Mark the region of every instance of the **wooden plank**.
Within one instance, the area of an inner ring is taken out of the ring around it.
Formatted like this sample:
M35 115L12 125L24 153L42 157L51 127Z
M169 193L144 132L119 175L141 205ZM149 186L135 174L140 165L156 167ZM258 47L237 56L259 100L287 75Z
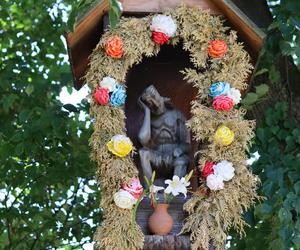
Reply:
M150 235L145 235L145 239L144 246L143 250L190 250L190 241L189 236L176 236L170 235L166 236Z
M272 23L273 19L272 15L270 11L267 3L266 0L253 0L249 1L241 0L231 0L241 11L245 13L248 18L256 24L256 26L262 29L266 30L271 23Z
M168 9L177 7L178 6L182 4L184 4L191 7L193 6L197 6L202 9L208 10L212 14L221 14L220 10L216 7L216 5L209 0L150 0L121 0L123 6L124 12L161 12Z
M240 37L251 49L250 53L252 58L256 59L263 44L263 41L266 35L263 31L256 26L256 24L249 19L231 0L210 0L217 5L229 21L234 29L238 31Z
M98 26L103 16L107 11L109 6L108 0L104 0L106 1L101 1L98 5L87 14L85 16L76 26L74 32L72 32L68 33L67 37L68 41L70 47L76 46L90 31L90 30L94 29L95 26Z

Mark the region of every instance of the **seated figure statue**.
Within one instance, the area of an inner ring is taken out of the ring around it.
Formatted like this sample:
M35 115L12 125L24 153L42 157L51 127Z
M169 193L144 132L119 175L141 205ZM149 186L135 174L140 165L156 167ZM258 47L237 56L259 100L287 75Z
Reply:
M174 175L181 177L185 176L189 162L189 158L188 154L190 147L190 134L185 125L186 119L182 112L174 108L171 102L170 98L162 97L154 86L152 85L147 87L139 98L138 103L144 111L144 120L138 135L138 138L143 147L139 151L140 160L143 173L148 179L151 178L154 169L160 179L160 184L163 179L170 178Z

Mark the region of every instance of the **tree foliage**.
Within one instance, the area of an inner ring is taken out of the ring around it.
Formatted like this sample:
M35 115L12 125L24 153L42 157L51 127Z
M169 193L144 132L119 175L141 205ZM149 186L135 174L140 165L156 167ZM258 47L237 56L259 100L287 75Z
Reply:
M64 18L67 14L68 6L73 1L37 0L16 1L12 0L2 0L0 7L0 112L1 116L0 141L0 249L45 249L61 247L65 245L81 246L85 240L89 241L100 219L99 200L97 186L93 181L95 169L94 165L89 161L89 150L88 143L90 132L87 121L80 120L78 111L87 111L87 103L83 102L76 108L70 104L65 106L57 99L63 86L71 86L71 74L69 65L66 59L66 50L62 36L65 30Z
M245 215L247 222L251 225L244 240L231 242L232 249L292 249L300 249L300 219L299 215L300 209L300 175L299 171L300 161L300 130L288 114L288 105L285 103L278 103L274 108L270 109L266 112L265 120L261 126L257 129L255 143L251 152L258 152L260 157L252 166L254 173L260 176L262 183L260 194L265 196L266 200L260 204L252 211Z
M300 158L300 130L294 120L291 112L292 98L291 88L288 75L284 76L280 75L287 69L282 70L279 65L283 65L282 60L286 64L288 60L293 61L300 68L299 52L300 30L300 2L297 0L280 0L282 1L269 0L268 2L274 18L273 22L268 29L268 34L265 45L261 52L258 66L256 74L267 74L267 80L270 88L285 89L289 103L279 103L273 108L266 112L264 121L256 131L256 139L251 150L252 153L258 152L260 157L252 166L254 173L260 177L262 182L260 190L260 194L266 197L266 200L244 216L251 227L247 231L247 236L240 240L233 233L233 239L230 240L231 249L268 249L277 250L300 249L300 219L299 214L300 210L300 176L299 172Z
M77 248L81 249L85 241L89 242L101 218L98 187L93 181L95 168L89 160L88 140L91 133L87 117L83 122L79 117L79 112L87 112L88 104L84 101L76 107L70 104L64 105L57 99L64 85L71 91L71 75L69 65L66 59L66 50L63 37L66 27L65 19L68 14L69 7L73 5L68 24L69 29L73 28L79 14L94 4L94 0L73 1L69 0L28 0L24 1L10 0L2 0L0 6L0 119L0 249L47 249L63 247L67 249ZM260 158L253 166L253 170L262 180L261 192L267 199L245 216L250 226L246 238L240 240L235 236L231 242L231 249L300 249L299 231L300 227L299 211L300 203L300 178L298 169L300 156L300 131L290 119L286 104L279 104L272 110L267 112L265 121L257 130L257 138L251 152L259 152ZM300 4L299 0L269 0L268 2L275 19L269 28L266 44L261 53L258 73L267 73L271 84L279 84L281 80L280 74L274 63L283 56L292 56L296 65L300 66ZM110 23L113 28L119 17L117 1L110 0L111 8ZM264 90L256 90L256 95L251 99L260 99ZM252 106L250 98L246 104Z

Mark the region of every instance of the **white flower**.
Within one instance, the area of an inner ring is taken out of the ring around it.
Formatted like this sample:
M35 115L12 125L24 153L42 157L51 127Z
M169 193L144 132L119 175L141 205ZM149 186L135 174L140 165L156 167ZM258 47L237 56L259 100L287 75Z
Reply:
M185 185L185 187L188 187L190 184L190 182L186 180L185 176L184 178L183 176L180 180L183 185Z
M230 88L230 89L227 93L226 95L232 99L234 103L235 104L236 104L240 103L241 99L241 94L239 90L235 88Z
M224 187L223 178L220 176L215 174L211 174L207 177L206 182L206 183L209 189L214 190L219 190L224 189Z
M150 27L151 31L161 32L168 36L169 37L174 37L177 29L177 26L175 22L172 18L171 16L161 15L157 15L152 18L152 22Z
M151 185L149 189L150 189L150 193L156 193L160 191L160 190L164 190L164 187L159 186Z
M214 171L215 174L221 177L224 181L228 181L232 179L235 174L234 172L235 170L232 163L226 160L224 160L220 162L213 167Z
M108 77L104 77L100 83L100 87L105 88L106 88L110 91L108 92L113 92L115 89L118 83L114 78L107 76Z
M168 186L165 190L164 192L167 194L171 194L170 193L174 196L176 196L180 193L184 194L185 198L187 192L186 183L182 182L179 178L178 176L174 175L172 180L165 180L165 183L169 185Z
M133 205L137 202L136 201L132 195L128 192L124 190L120 189L117 193L114 194L114 201L117 206L124 209L132 209Z

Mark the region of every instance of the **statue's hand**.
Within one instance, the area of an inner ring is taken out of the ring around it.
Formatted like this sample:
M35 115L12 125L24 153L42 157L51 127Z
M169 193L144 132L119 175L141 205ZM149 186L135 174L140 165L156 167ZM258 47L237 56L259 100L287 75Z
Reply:
M138 104L141 108L145 110L149 109L149 108L141 99L141 97L139 97L138 100Z
M176 158L177 158L183 155L184 152L183 151L181 148L175 148L173 152L173 156Z

